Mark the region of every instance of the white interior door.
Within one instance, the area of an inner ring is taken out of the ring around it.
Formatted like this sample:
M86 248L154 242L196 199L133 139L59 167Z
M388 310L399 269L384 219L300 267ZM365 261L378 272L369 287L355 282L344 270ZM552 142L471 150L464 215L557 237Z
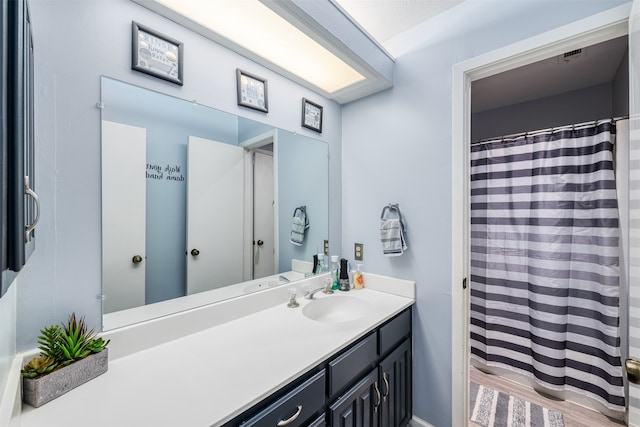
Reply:
M107 313L144 305L145 298L146 196L146 129L103 120L102 125L102 246L103 262L102 273L104 301L103 312Z
M273 155L256 151L254 154L254 172L253 176L254 180L254 212L253 257L254 261L253 270L253 279L270 276L276 273L275 260L274 206L274 174Z
M243 148L197 137L190 136L188 144L187 188L187 295L225 286L243 281L243 215L237 213L243 211L244 187Z
M629 324L629 357L640 361L640 200L640 59L640 0L634 0L629 20L629 114L629 208L629 294L629 308L628 312ZM629 384L629 398L628 425L633 426L640 426L640 384Z

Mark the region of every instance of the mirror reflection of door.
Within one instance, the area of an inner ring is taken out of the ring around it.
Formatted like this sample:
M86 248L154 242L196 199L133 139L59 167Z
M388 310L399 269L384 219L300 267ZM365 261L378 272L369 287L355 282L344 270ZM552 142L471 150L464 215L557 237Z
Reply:
M254 151L253 172L253 204L254 212L253 219L254 223L253 230L253 280L276 274L274 218L274 174L273 153L261 150Z
M197 137L190 136L188 146L187 187L187 278L187 295L242 282L244 217L237 214L243 210L244 178L244 148Z
M102 210L103 293L105 297L103 311L109 313L139 306L145 304L146 231L146 184L145 175L146 153L146 129L103 120L102 125Z

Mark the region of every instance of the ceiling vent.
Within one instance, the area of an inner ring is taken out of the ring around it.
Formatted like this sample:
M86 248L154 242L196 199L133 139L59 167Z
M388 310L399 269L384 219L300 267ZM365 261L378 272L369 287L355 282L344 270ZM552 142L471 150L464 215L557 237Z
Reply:
M583 56L586 54L586 49L577 49L567 52L566 52L560 57L566 62L568 62L574 60Z

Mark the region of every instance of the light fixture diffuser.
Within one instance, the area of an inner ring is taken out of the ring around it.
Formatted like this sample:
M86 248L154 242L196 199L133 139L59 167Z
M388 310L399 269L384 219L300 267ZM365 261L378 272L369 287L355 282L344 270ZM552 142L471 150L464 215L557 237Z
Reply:
M257 0L156 0L161 4L198 24L203 26L238 45L309 82L328 93L332 93L363 80L364 76L273 11Z

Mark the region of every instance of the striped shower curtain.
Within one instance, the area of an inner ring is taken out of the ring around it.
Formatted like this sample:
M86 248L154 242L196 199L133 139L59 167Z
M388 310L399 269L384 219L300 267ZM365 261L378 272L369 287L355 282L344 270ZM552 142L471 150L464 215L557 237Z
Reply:
M615 123L609 120L578 129L570 128L475 144L471 148L471 358L485 365L507 369L527 376L548 389L573 391L594 399L614 411L624 411L625 404L620 353L619 314L618 216L613 161Z

